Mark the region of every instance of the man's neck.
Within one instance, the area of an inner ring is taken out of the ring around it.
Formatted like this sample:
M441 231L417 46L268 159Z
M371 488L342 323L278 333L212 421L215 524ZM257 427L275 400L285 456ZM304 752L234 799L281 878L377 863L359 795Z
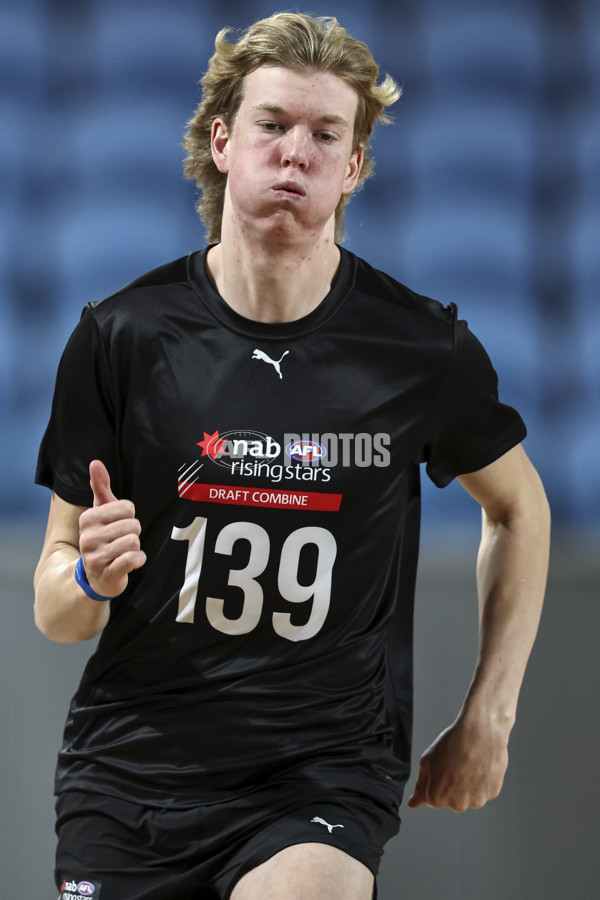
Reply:
M212 247L207 256L208 273L223 299L237 312L249 319L264 322L289 322L303 317L316 308L329 292L339 267L340 253L332 236L286 244L275 242L249 242L234 239L225 233L220 244Z

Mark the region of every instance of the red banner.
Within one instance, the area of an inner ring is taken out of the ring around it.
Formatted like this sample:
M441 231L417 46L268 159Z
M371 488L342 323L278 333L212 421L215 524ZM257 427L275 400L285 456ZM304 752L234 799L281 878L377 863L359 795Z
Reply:
M333 493L308 492L269 488L252 488L215 485L200 483L180 483L178 489L181 498L199 502L207 502L282 509L302 509L324 511L339 511L343 494Z

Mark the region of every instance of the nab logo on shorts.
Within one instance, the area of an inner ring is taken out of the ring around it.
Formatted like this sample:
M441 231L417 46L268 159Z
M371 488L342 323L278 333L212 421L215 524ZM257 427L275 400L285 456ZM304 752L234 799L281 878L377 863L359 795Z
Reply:
M100 894L100 882L93 883L88 880L83 880L78 882L74 879L69 880L65 879L62 884L58 900L86 900L92 896L95 900L99 900Z

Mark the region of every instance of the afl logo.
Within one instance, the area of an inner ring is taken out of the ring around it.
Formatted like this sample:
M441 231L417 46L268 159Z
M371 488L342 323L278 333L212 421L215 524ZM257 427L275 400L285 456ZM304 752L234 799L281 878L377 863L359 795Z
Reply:
M77 885L77 889L78 893L84 896L90 896L94 893L95 889L94 885L88 881L82 881Z
M310 462L322 459L326 452L324 447L319 443L312 441L294 441L287 445L285 453L291 458L303 462Z

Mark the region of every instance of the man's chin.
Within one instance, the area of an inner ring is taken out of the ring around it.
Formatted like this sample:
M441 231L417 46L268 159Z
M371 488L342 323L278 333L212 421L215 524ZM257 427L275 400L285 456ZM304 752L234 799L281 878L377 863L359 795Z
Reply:
M305 216L299 216L295 210L280 209L263 217L257 222L262 238L266 240L271 237L275 240L294 242L310 241L320 238L328 229L329 221L333 221L333 216L328 220L310 220Z
M328 219L307 216L305 210L303 215L297 209L280 206L274 209L272 205L258 212L254 210L251 216L238 215L236 223L236 231L246 241L255 241L260 244L284 247L290 245L297 246L306 243L313 243L330 234L332 239L335 232L335 216L334 212Z

